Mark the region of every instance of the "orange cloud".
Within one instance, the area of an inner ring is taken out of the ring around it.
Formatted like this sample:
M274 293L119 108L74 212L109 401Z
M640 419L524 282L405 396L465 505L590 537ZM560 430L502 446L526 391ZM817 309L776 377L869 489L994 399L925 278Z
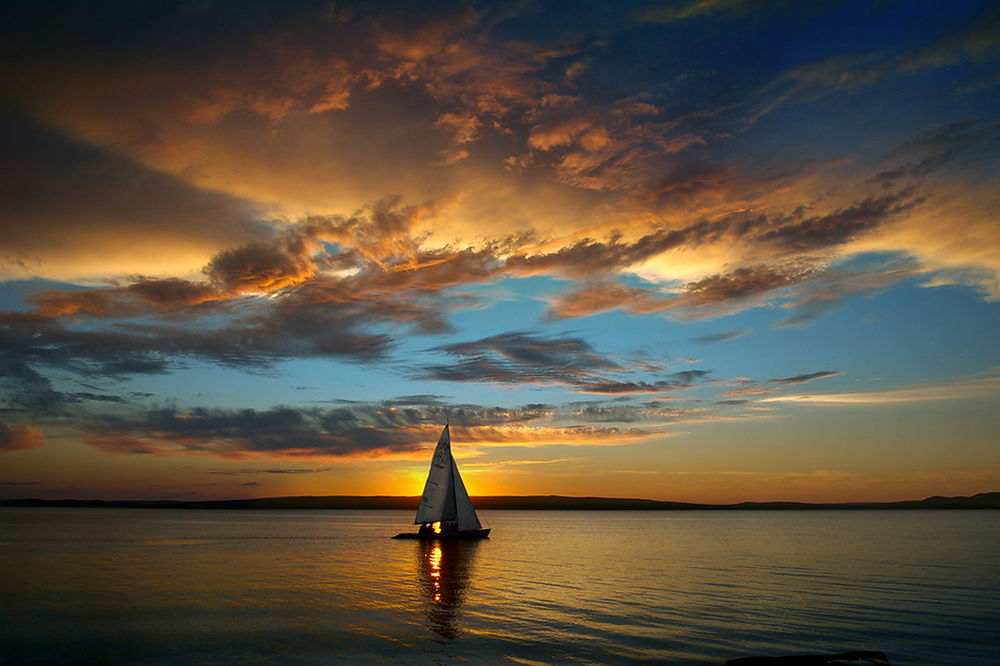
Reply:
M42 430L35 427L15 424L11 425L0 420L0 453L31 449L41 447L44 443Z
M647 314L664 310L673 306L672 299L660 296L648 290L630 287L617 283L587 283L574 290L557 295L550 302L550 307L546 315L549 319L560 319L587 316L617 309L632 313Z
M47 190L37 186L27 205L12 206L15 222L0 232L0 239L15 250L0 270L4 276L87 277L114 272L115 286L101 294L36 296L43 313L104 315L167 311L175 305L221 304L236 295L279 296L307 286L310 298L348 302L351 289L403 318L409 301L452 286L512 276L549 275L600 279L552 300L550 318L575 317L618 308L641 315L666 310L683 319L717 316L770 302L778 291L798 288L789 306L813 315L874 276L852 281L828 268L860 252L881 251L913 256L932 284L959 283L977 286L993 299L999 294L994 180L940 171L996 133L990 122L959 123L915 137L892 154L872 178L845 155L841 159L749 162L725 152L726 141L747 128L747 117L760 109L711 106L676 109L649 90L595 99L585 75L592 57L580 44L544 45L503 40L489 11L458 10L407 18L389 11L363 18L342 10L291 15L253 34L258 49L236 58L231 49L205 47L182 61L163 57L109 62L92 50L56 55L32 53L25 68L4 75L28 113L76 151L91 151L76 170L73 192L100 191L70 205L46 204ZM808 90L829 87L834 67L816 63L788 73L761 98L788 100ZM974 26L958 35L950 53L987 53L996 45ZM740 5L721 1L674 8L672 20ZM662 287L657 291L623 287L613 277L633 272ZM86 178L94 164L122 178ZM881 287L909 274L903 269L884 273ZM323 251L324 242L341 246L339 257ZM38 146L32 143L18 153L26 161ZM27 178L10 190L31 189Z

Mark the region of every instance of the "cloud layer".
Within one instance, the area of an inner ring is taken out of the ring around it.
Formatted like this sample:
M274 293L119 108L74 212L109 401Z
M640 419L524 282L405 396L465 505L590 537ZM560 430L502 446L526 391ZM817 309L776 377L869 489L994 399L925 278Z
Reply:
M598 4L434 2L429 4L296 2L89 4L53 0L0 8L0 55L14 64L0 72L0 446L10 460L48 455L56 431L98 450L157 459L181 454L222 458L390 459L421 455L446 418L479 446L650 443L674 433L676 424L778 417L792 404L889 404L932 399L945 377L967 377L998 362L985 339L1000 292L1000 140L998 11L988 1L919 12L897 4L708 2ZM932 342L941 359L913 371L891 338ZM950 394L972 399L993 388L988 382L957 388Z
M632 442L663 434L663 423L681 419L682 411L653 410L637 405L621 408L612 420L592 411L537 404L508 408L461 404L439 405L404 398L375 404L348 404L331 408L214 409L198 408L187 410L164 408L124 415L111 412L94 412L80 424L83 442L101 451L119 454L165 456L196 455L230 459L250 459L260 457L318 460L354 458L409 458L423 460L438 435L442 422L450 421L456 436L471 447L562 445L609 445ZM293 473L285 468L276 472Z

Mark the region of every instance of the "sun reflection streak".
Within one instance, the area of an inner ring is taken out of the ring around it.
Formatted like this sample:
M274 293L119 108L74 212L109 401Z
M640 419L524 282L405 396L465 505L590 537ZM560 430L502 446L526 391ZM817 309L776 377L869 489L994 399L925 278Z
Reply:
M418 545L419 576L426 595L427 604L424 610L430 630L446 639L453 639L460 634L460 623L459 610L472 574L473 561L478 547L478 542L473 543L427 540Z
M428 557L428 561L430 566L429 573L432 579L433 591L433 600L436 604L441 601L441 594L440 590L441 582L440 578L441 574L441 568L442 550L440 544L434 544ZM434 527L436 532L440 531L439 527L440 523L434 523Z

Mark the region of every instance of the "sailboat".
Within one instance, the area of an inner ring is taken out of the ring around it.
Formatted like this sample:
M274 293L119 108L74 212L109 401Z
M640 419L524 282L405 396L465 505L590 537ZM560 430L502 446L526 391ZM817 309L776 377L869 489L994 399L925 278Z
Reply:
M414 522L422 527L415 533L401 533L392 538L401 539L425 539L486 538L491 530L482 526L469 497L451 452L449 425L445 425L433 455L429 472Z

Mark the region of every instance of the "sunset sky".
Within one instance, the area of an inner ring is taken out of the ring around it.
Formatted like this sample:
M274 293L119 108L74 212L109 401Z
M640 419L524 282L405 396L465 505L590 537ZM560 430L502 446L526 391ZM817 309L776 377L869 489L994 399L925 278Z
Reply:
M811 501L891 500L1000 490L1000 11L994 2L791 2L740 0L616 2L189 2L4 2L0 22L0 497L202 499L314 494L419 494L440 428L450 418L454 452L471 494L564 494L714 502L781 499Z

